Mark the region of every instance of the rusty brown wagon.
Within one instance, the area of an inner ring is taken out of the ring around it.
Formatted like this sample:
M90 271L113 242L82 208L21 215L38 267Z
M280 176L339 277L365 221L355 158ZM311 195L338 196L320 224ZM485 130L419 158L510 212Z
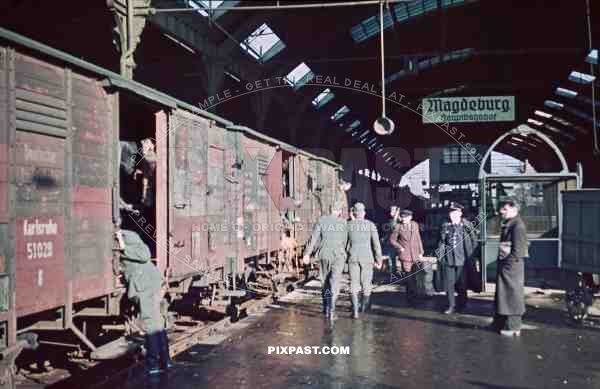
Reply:
M122 316L123 285L119 273L119 258L114 251L113 233L117 222L138 232L151 249L155 262L168 279L170 296L186 295L192 288L209 291L210 298L232 295L232 282L268 263L281 248L281 219L287 217L289 234L302 248L320 211L336 200L345 200L345 194L339 191L339 165L202 110L146 86L1 28L0 31L0 350L14 350L19 334L38 331L71 331L90 352L98 351L93 332L101 327L91 323ZM120 151L124 141L136 146L145 138L151 138L156 152L152 199L136 215L119 213L119 200L132 201L127 192L131 180L120 173Z

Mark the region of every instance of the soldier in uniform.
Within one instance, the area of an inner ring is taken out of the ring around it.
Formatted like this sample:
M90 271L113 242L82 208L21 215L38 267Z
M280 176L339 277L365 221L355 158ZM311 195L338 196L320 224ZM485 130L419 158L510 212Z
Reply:
M398 221L400 209L396 206L391 206L390 209L388 222L383 226L384 230L382 234L381 244L383 251L383 255L388 258L388 269L390 273L390 276L395 275L397 270L396 267L396 251L394 247L390 244L389 240L392 233L393 232Z
M335 319L335 307L340 288L340 284L346 258L345 245L347 241L347 222L341 216L343 209L343 205L337 201L330 208L330 214L320 217L315 226L310 240L304 252L303 261L305 265L309 264L311 255L316 249L316 253L315 257L320 261L320 277L322 284L323 310L326 316L330 319Z
M467 290L466 275L464 267L466 262L473 256L476 245L476 230L470 222L462 217L464 208L461 204L452 202L449 208L449 221L442 224L440 231L440 239L438 247L438 256L444 268L445 287L448 300L448 309L443 313L448 314L454 313L455 309L460 311L466 306L467 300ZM458 294L458 304L456 304L456 300L454 295L455 289Z
M362 286L362 303L360 307L360 311L365 312L370 309L373 272L373 266L381 267L382 252L377 228L373 222L365 219L365 205L359 202L353 206L354 220L348 221L348 241L347 246L351 288L351 295L353 310L353 317L358 319L359 305L359 293Z
M142 149L142 158L139 164L139 168L133 173L133 179L136 180L138 174L142 174L142 191L141 202L145 207L150 208L154 207L155 199L155 176L157 160L157 155L154 149L154 144L150 138L146 138L141 141Z
M163 295L162 291L163 278L159 270L151 261L150 250L137 233L129 230L120 230L115 233L121 253L124 276L128 286L128 298L138 303L140 317L143 323L145 334L146 356L145 360L146 372L150 375L154 375L172 367L172 362L170 358L167 334L165 328L165 322L161 313L161 302Z

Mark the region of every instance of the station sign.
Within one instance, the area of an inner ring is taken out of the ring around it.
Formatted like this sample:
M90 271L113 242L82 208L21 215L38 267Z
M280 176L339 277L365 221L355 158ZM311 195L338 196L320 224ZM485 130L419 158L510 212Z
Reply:
M515 96L479 96L477 97L453 97L431 98L424 98L421 103L423 123L477 122L492 122L515 121Z

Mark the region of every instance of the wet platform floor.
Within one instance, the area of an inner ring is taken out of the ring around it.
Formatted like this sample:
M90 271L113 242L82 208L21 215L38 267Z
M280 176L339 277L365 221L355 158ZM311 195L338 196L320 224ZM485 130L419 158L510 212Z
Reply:
M253 318L249 326L218 345L198 345L179 355L176 369L158 378L133 378L117 387L126 389L147 387L167 389L210 388L437 388L443 387L504 389L555 388L600 388L600 331L596 328L580 328L569 325L562 310L528 307L521 338L507 338L483 329L489 322L492 304L488 299L472 299L465 315L443 316L444 296L437 296L414 307L408 305L403 294L388 286L374 290L374 304L370 313L364 314L357 320L351 319L348 295L344 296L338 309L338 319L332 324L322 317L318 282L312 282L275 305L259 318ZM349 347L349 355L268 354L269 346L277 347L334 346Z

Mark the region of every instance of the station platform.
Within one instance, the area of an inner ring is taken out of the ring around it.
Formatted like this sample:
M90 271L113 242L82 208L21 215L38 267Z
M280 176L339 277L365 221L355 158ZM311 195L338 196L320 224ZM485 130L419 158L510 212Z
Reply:
M199 344L177 356L175 369L159 377L132 376L118 384L112 383L110 389L157 388L165 389L210 388L442 388L530 389L535 388L600 388L600 328L592 322L581 328L569 323L558 297L547 291L527 289L527 310L521 337L507 338L483 329L491 320L493 299L490 293L472 296L465 313L449 316L442 314L445 302L443 294L422 302L416 307L410 307L400 285L380 285L375 288L372 310L354 321L351 317L349 297L346 293L338 304L338 319L330 324L321 313L319 281L312 281L271 306L263 313L248 318L245 327L225 338ZM322 354L315 354L313 347L347 347L348 354L323 354L324 348L316 349ZM289 347L311 347L311 354L289 354ZM270 347L288 347L287 354L268 353Z

